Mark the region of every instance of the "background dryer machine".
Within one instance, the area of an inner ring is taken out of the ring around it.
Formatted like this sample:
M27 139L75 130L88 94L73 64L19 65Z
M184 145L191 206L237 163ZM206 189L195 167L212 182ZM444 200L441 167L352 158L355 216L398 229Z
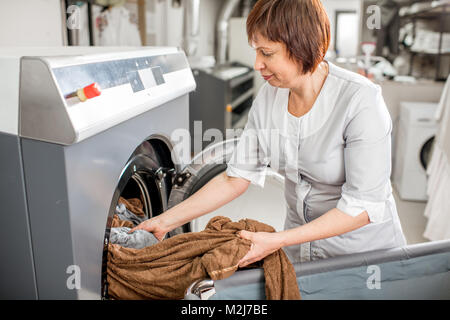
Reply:
M413 102L400 102L400 118L397 137L397 147L393 173L393 183L401 199L405 200L420 201L427 201L426 189L427 183L426 168L432 153L431 148L438 126L434 116L437 108L437 103Z
M195 87L195 82L184 53L175 48L148 48L121 50L65 47L56 49L20 49L0 52L0 64L4 72L1 87L4 102L0 116L0 181L1 221L4 229L0 234L0 299L98 299L102 297L102 263L105 235L111 213L120 195L126 193L144 198L146 216L156 215L166 209L172 180L171 175L182 167L172 156L171 134L178 129L189 130L188 95ZM100 96L81 102L78 97L69 97L73 92L95 82L102 90Z

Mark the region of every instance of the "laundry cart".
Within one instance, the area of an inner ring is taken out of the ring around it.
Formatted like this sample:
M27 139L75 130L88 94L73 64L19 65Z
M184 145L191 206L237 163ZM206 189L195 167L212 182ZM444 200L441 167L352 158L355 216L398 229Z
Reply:
M348 255L302 263L294 264L298 284L302 299L307 300L336 299L386 299L390 300L401 299L450 299L450 240L432 242L410 245L403 247ZM250 269L239 271L227 279L214 281L206 279L192 284L187 291L185 299L244 300L261 300L266 299L263 269Z

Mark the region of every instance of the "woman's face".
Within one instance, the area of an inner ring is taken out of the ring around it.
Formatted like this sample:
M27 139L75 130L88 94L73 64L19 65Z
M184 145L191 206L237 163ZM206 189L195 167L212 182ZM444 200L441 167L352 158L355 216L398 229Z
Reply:
M252 42L252 46L256 51L256 57L254 67L255 70L260 72L263 78L273 86L283 88L295 88L302 79L301 67L288 56L288 52L285 45L280 42L273 42L258 34L257 34Z

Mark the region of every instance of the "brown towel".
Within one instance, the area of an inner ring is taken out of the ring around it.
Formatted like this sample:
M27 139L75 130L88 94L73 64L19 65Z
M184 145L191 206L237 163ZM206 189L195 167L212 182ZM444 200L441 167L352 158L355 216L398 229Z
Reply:
M135 227L133 223L129 221L121 220L119 218L117 214L114 214L111 224L111 228L122 227L134 228Z
M219 216L211 219L203 232L181 234L165 240L153 246L140 249L125 248L114 244L109 244L108 250L107 279L109 286L108 292L111 297L117 299L182 299L188 286L195 281L209 277L214 280L223 279L233 274L238 268L238 263L250 249L251 244L249 240L240 238L238 234L239 230L274 232L273 228L267 225L251 219L243 219L237 222L233 222L228 218ZM294 269L284 252L280 249L266 257L263 261L266 297L275 300L290 299L288 300L301 299Z
M126 199L122 197L120 197L118 201L119 204L123 203L127 209L138 216L144 216L145 214L143 210L143 205L140 199L134 198L130 199Z

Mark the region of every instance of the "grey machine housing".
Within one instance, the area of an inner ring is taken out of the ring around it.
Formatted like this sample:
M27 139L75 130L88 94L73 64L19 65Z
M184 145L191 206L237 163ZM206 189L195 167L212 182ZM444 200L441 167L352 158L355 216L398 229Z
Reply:
M184 53L175 48L147 48L104 54L75 54L71 51L49 56L19 56L20 75L18 132L0 132L0 165L1 175L0 184L1 218L5 229L0 236L0 299L100 299L106 297L107 285L105 278L105 247L108 243L111 220L119 197L141 197L148 218L167 210L172 189L181 176L193 182L197 176L186 174L187 163L181 163L173 150L174 144L170 136L177 130L189 131L189 92L195 89L195 82ZM82 103L68 94L96 81L102 89L102 95ZM178 185L189 186L186 180ZM96 112L96 108L103 108L103 112Z

